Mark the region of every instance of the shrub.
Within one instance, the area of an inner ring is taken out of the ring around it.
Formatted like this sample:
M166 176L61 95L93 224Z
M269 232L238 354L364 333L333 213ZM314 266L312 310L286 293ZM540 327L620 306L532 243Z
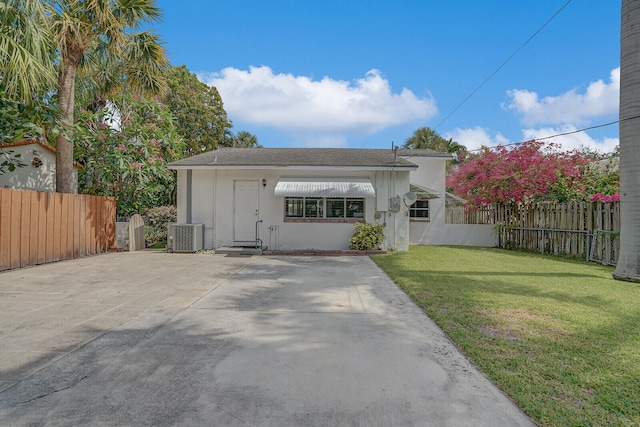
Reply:
M173 206L161 206L148 209L145 214L148 226L145 233L145 238L147 246L157 242L166 241L167 237L167 224L173 222L177 222L177 209Z
M354 224L355 228L355 231L349 242L349 248L353 250L370 250L378 247L382 242L384 237L383 226L382 224L373 224L362 222L358 222Z

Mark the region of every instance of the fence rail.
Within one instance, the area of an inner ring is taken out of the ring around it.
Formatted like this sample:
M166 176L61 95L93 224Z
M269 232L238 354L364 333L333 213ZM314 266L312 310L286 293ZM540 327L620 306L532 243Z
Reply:
M500 247L523 249L558 255L572 255L583 256L589 260L611 265L615 265L619 256L620 202L584 202L556 203L547 202L530 205L494 205L481 209L465 206L447 207L447 223L468 224L494 224Z
M31 191L27 190L0 189L0 271L63 260L105 252L113 246L115 237L115 213L116 207L115 198L95 196Z

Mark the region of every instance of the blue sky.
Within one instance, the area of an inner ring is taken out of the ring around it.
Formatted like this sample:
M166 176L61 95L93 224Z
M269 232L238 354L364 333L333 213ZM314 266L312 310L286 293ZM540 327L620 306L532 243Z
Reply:
M403 143L415 129L426 125L472 149L484 145L491 146L544 137L613 121L618 118L620 12L621 0L574 0L463 105L453 110L565 4L568 0L515 1L511 0L389 1L311 1L289 0L259 1L159 0L156 4L164 10L163 21L153 27L162 36L172 65L185 65L204 82L218 87L235 132L245 130L255 134L264 147L329 147L386 148ZM618 142L618 129L616 125L551 139L568 149L586 146L609 152Z

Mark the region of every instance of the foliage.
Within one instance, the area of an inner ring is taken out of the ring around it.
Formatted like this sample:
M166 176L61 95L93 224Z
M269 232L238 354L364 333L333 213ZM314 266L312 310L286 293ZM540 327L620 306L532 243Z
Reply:
M453 193L479 206L495 203L522 203L526 204L542 200L567 201L585 198L585 184L583 180L583 174L588 161L583 155L575 151L566 152L558 151L556 144L530 141L511 148L501 146L493 150L486 150L480 154L468 156L447 179L447 187L452 189Z
M80 188L84 193L117 197L117 209L118 215L126 216L148 208L171 203L175 185L174 173L167 168L167 162L178 159L184 146L174 127L172 117L166 106L157 101L148 100L135 96L121 98L117 105L120 116L119 129L111 127L102 122L102 115L85 111L80 119L84 126L77 134L77 149L78 160L86 166L80 175Z
M246 148L262 148L262 145L258 143L258 140L256 136L247 131L239 131L234 137L233 135L232 144L233 147Z
M593 195L592 195L590 199L590 201L594 202L598 201L599 202L610 203L608 202L620 201L620 196L618 193L610 195L606 195L601 193L597 193Z
M355 231L349 242L349 248L353 250L370 250L378 247L382 243L384 236L384 228L382 224L374 224L362 222L354 222Z
M415 130L411 137L407 138L403 145L404 148L413 149L431 149L437 151L458 155L466 151L466 147L452 140L452 138L446 139L442 137L434 130L428 127L422 127Z
M67 118L69 123L73 123L75 102L74 93L77 71L89 70L98 73L105 67L104 63L115 64L114 68L118 71L117 75L129 89L137 93L160 94L166 92L166 82L162 73L169 64L159 38L149 31L136 31L142 26L158 20L161 14L153 0L119 1L87 0L50 0L48 11L51 33L59 55L59 74L58 99L61 115ZM58 192L73 192L73 143L64 135L59 135L56 139L56 183ZM108 91L98 83L97 94L105 95Z
M585 186L585 195L592 195L590 199L592 201L596 200L605 201L600 198L617 195L619 201L620 178L619 169L619 157L611 157L592 162L586 167L583 173L583 182ZM601 196L596 195L601 194Z
M184 66L169 68L165 74L169 88L164 100L176 119L177 132L185 139L186 143L183 153L184 156L189 156L212 150L225 141L225 135L230 132L232 125L228 119L222 100L216 88L209 86L202 82Z
M55 97L50 99L37 99L32 103L28 104L6 98L0 97L0 142L15 142L23 139L36 137L44 140L53 141L58 134L62 131L64 120L59 118L57 112L57 106Z
M148 226L145 233L146 246L150 246L155 243L162 242L167 240L167 225L170 223L175 223L177 220L177 211L175 207L170 205L147 209L145 215Z
M28 104L22 102L0 97L0 144L4 142L16 142L28 138L37 138L41 140L53 139L63 128L60 123L62 122L57 115L55 99L45 100L40 99ZM0 147L0 175L14 171L16 167L22 167L27 166L21 160L19 154L14 154L13 150Z
M14 153L14 150L8 150L0 147L0 175L4 175L7 171L12 173L16 168L20 168L26 166L26 164L22 162L20 153Z
M541 426L614 425L640 425L640 410L638 399L640 392L640 330L637 284L612 282L612 268L581 262L555 259L541 256L486 248L416 246L407 251L372 257L374 261L434 320L479 369L501 388Z
M2 86L0 92L6 98L23 102L29 104L34 101L33 94L45 91L53 87L55 83L54 50L51 35L49 30L45 4L42 0L4 0L0 5L0 71Z

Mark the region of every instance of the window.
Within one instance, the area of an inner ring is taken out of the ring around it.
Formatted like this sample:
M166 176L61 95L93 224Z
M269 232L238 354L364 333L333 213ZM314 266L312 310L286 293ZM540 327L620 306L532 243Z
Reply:
M346 216L349 218L364 218L364 199L346 199Z
M304 217L309 218L323 218L323 198L311 198L307 197L309 198L305 198L305 206Z
M352 218L356 219L360 218L364 219L364 213L365 207L364 198L330 198L308 197L285 197L285 218L332 219L337 219Z
M304 198L286 198L286 205L285 210L286 212L285 217L304 217Z
M409 213L411 218L419 220L425 220L429 219L429 200L424 199L422 200L417 200L410 208Z

